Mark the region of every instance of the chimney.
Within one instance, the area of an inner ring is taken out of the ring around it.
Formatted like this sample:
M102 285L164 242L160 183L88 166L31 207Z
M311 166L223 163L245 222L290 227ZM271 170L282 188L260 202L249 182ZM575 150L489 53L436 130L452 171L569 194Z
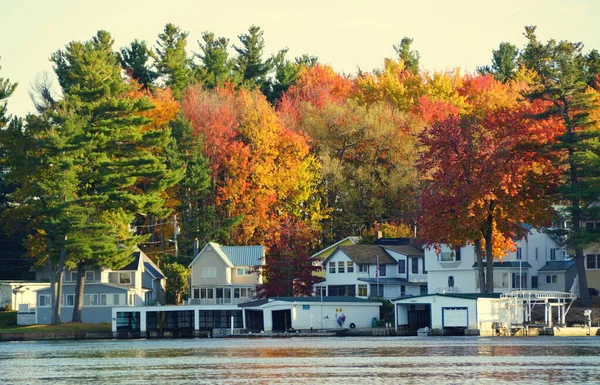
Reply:
M193 241L193 258L195 258L197 256L199 247L199 242L197 238L196 237Z

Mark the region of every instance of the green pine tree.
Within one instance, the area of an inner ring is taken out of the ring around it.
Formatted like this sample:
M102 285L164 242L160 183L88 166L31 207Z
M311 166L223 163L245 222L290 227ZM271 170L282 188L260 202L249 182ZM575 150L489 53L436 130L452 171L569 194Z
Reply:
M500 44L498 50L493 50L493 57L491 66L478 67L477 70L480 74L484 75L489 74L493 75L496 80L505 83L513 79L518 69L519 51L515 45L505 42Z
M265 45L264 41L263 32L260 27L252 25L248 30L248 34L243 34L238 36L241 46L233 46L238 55L235 59L234 71L241 80L241 82L244 86L249 88L258 87L262 89L267 80L267 75L271 72L274 67L274 58L269 58L263 61L263 53Z
M165 26L163 33L159 34L157 42L158 47L155 50L156 69L158 74L165 78L165 84L170 87L176 97L180 97L183 90L192 79L192 62L187 57L186 49L188 33L180 31L180 28L170 23Z
M419 72L419 64L420 54L416 51L412 51L410 50L413 39L404 36L399 45L395 45L394 48L399 58L403 60L406 68L411 70L415 74Z
M563 123L565 131L559 138L556 148L562 153L561 162L558 166L565 170L563 183L560 189L560 200L567 203L570 216L570 230L566 235L566 245L573 250L577 268L582 305L587 306L591 303L586 276L584 250L591 243L600 241L600 234L586 229L582 224L585 221L598 220L600 209L597 205L600 195L600 184L598 184L600 147L598 143L600 136L598 125L590 119L590 111L600 108L597 101L587 91L591 75L586 56L582 54L583 45L578 43L550 40L545 44L537 40L534 26L526 27L525 35L528 41L520 59L524 65L536 73L537 79L533 90L525 96L532 100L539 99L551 102L551 106L539 117L545 119L550 117L560 119Z
M229 43L229 39L222 37L216 37L212 32L204 32L202 35L203 42L197 41L202 52L194 55L201 60L201 67L202 73L201 77L205 87L212 88L223 84L232 77L233 62L229 59L229 55L227 51Z
M120 61L122 66L130 75L134 79L145 88L152 89L155 81L158 77L158 74L152 70L148 63L151 57L152 52L147 46L146 41L138 41L137 39L131 43L130 47L121 48L121 52Z

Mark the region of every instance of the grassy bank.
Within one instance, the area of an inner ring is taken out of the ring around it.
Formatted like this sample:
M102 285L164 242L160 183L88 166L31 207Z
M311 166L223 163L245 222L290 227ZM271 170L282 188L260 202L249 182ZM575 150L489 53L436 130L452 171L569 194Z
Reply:
M111 325L107 323L97 324L73 323L65 323L58 325L35 325L21 326L17 325L17 311L13 311L9 312L0 312L0 333L34 333L71 332L111 332Z

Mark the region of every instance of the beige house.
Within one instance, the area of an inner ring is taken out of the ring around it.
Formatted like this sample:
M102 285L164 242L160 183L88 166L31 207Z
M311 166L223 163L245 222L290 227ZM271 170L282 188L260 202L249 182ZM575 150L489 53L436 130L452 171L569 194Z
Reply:
M263 246L223 246L211 241L200 251L189 266L191 270L189 304L198 304L215 305L244 303L254 299L257 285L262 283L262 278L256 270L257 267L265 263L265 250Z

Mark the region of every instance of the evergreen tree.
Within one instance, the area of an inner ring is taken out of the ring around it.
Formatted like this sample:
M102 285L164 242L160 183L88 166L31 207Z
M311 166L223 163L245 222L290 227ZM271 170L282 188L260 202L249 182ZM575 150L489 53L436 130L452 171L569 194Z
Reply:
M272 104L276 104L283 94L289 87L295 83L302 69L314 67L318 61L317 57L305 54L299 57L296 57L294 61L291 61L285 58L288 50L286 49L280 51L274 58L275 68L275 79L268 85L267 98Z
M202 52L194 55L200 59L201 64L203 83L206 87L212 88L223 84L232 77L233 62L229 59L229 55L227 51L229 43L229 39L222 37L216 37L212 32L205 32L201 35L204 42L197 41Z
M493 75L495 79L503 83L505 83L513 79L518 69L518 62L519 52L516 46L506 42L500 44L499 49L493 51L492 66L477 67L477 71L482 75L489 74Z
M419 73L419 64L420 54L416 51L412 51L410 50L413 39L404 36L399 45L393 47L399 57L404 63L405 67L411 70L415 74Z
M260 27L252 25L248 30L248 34L243 34L238 36L241 46L233 46L238 55L235 59L234 71L240 78L243 85L250 88L255 87L262 88L267 80L267 76L274 67L274 57L263 61L263 51L265 46L263 32Z
M188 33L182 31L175 25L168 23L165 27L163 33L159 34L157 42L158 47L155 50L156 69L159 75L165 77L165 84L170 87L176 97L181 96L181 92L188 84L192 78L191 60L187 59L186 49Z
M17 84L15 83L11 83L9 79L5 79L0 77L0 128L5 126L9 119L6 110L7 102L4 100L10 97L16 88Z
M597 93L589 92L590 71L589 64L582 52L583 45L578 43L550 40L545 44L537 40L534 26L525 27L525 35L528 41L521 58L524 65L537 75L532 91L525 95L532 100L540 100L548 102L548 106L544 113L539 116L540 119L559 119L564 124L564 132L553 149L559 152L557 167L564 170L564 178L559 194L560 201L568 202L568 209L571 218L569 231L566 235L566 245L573 250L577 268L582 305L587 306L591 303L586 277L584 249L589 244L600 241L600 233L588 230L582 225L584 221L596 220L600 213L597 203L600 198L599 170L598 166L600 130L597 123L590 118L590 112L600 109Z
M129 74L135 80L146 89L151 89L155 80L158 78L158 74L154 71L151 68L148 64L152 54L145 41L140 41L136 39L131 43L130 47L121 48L121 52L120 61L122 66Z
M77 175L79 183L76 194L82 206L93 209L86 222L90 239L84 251L76 256L78 275L73 322L80 321L84 288L85 266L103 266L117 269L128 263L131 252L140 239L129 231L136 214L155 214L162 217L168 213L163 207L162 191L178 181L178 176L169 171L162 155L153 149L168 147L170 130L147 130L143 128L150 121L139 114L153 107L148 99L134 94L132 87L122 79L118 55L112 50L113 40L108 32L100 31L92 40L84 43L72 42L63 50L57 51L52 57L57 75L64 94L63 108L71 112L66 121L74 120L82 123L82 133L69 138L74 147L84 149L85 157L78 165Z

